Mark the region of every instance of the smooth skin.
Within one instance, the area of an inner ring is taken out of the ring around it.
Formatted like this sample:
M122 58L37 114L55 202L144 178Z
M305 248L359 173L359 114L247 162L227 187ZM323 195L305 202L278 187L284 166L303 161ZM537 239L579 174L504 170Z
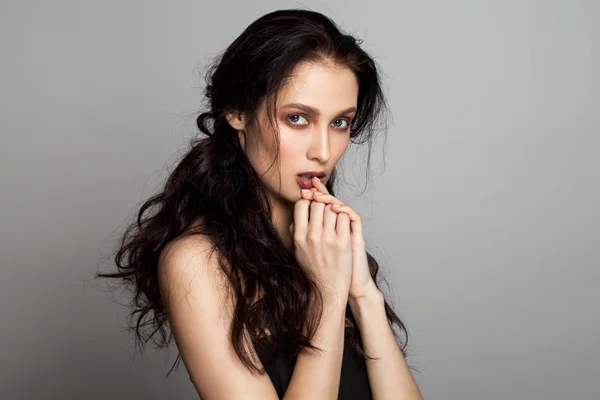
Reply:
M365 353L377 360L367 360L367 371L374 400L401 399L422 399L422 395L412 375L387 319L385 312L383 295L377 288L370 274L369 270L363 233L361 216L349 206L330 194L325 186L317 178L313 178L314 190L302 190L303 199L310 199L323 204L339 205L330 209L339 215L346 214L350 217L353 256L352 273L349 300L350 307L358 325Z
M303 399L337 399L339 388L344 345L345 313L352 273L352 250L350 240L350 220L348 214L337 214L331 210L331 205L306 199L296 201L293 227L291 231L294 243L295 256L301 267L311 274L322 290L324 303L321 321L313 339L313 344L324 351L320 353L306 348L298 355L293 373L284 398Z

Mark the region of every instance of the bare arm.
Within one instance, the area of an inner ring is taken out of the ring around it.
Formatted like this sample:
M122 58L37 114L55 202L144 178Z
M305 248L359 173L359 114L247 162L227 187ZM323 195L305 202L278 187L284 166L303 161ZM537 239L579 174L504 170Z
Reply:
M193 385L203 400L228 399L279 399L267 373L263 375L254 374L245 367L237 355L230 340L230 327L233 311L233 305L226 295L225 289L228 283L218 264L216 251L209 257L211 245L206 237L195 236L184 238L170 244L161 254L158 271L161 294L176 343ZM258 360L257 354L252 352L254 359Z
M339 390L342 361L344 345L345 309L347 302L347 297L342 299L333 299L326 301L320 325L313 340L313 344L322 350L322 352L304 349L298 356L292 377L284 399L337 399Z
M349 304L359 329L364 349L367 355L378 359L376 360L367 360L367 370L373 398L377 400L394 399L422 400L422 396L413 378L385 314L385 302L382 294L377 288L372 279L366 255L364 237L362 230L362 220L359 214L350 207L331 195L325 185L315 178L312 184L318 189L318 193L307 193L305 198L328 204L343 204L335 210L339 213L338 218L348 214L352 225L353 245L353 254L356 258L353 262L352 270L353 280L349 294ZM356 276L356 285L354 282Z
M278 399L277 394L267 374L253 374L244 366L235 352L230 341L230 329L233 305L225 295L224 289L228 283L219 268L215 253L209 258L210 243L206 238L195 236L179 240L166 248L159 262L159 282L163 299L177 346L195 388L203 400L226 399ZM290 384L283 399L337 399L343 350L345 298L335 301L326 301L321 324L315 333L314 344L324 352L303 351L299 354ZM251 343L249 348L254 359L261 364Z
M367 360L367 371L374 400L400 399L413 400L422 400L422 396L411 373L387 319L385 312L383 295L378 291L373 291L372 294L356 301L351 298L349 302L353 314L358 325L364 349L367 355L377 358L379 360Z

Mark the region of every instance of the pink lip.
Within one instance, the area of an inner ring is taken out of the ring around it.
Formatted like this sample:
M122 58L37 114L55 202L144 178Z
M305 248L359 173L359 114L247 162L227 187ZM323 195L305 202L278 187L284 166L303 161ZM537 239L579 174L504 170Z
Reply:
M305 171L298 174L299 175L308 175L321 177L325 177L326 175L324 171L319 171L312 170L308 171Z
M312 189L313 187L313 185L311 179L305 179L299 176L296 177L296 178L299 185L302 189Z
M300 176L297 176L296 178L299 185L302 189L311 189L314 187L312 183L312 179L305 179ZM319 178L324 185L326 181L325 177L319 177Z

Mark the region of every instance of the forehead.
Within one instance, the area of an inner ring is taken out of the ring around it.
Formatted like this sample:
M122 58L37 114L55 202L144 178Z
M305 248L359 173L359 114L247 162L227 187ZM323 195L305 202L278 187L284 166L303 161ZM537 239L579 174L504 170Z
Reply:
M291 77L281 89L279 93L277 102L278 106L290 103L301 103L319 109L324 113L337 112L342 108L347 108L356 105L358 97L358 82L355 75L349 68L330 63L306 63L301 63L294 69Z

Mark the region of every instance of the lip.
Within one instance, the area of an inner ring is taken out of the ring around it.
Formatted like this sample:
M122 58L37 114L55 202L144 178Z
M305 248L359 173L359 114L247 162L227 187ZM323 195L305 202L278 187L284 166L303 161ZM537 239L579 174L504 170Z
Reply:
M305 179L300 176L297 176L296 179L301 189L311 189L314 187L311 179Z
M310 171L305 171L298 174L298 176L305 175L317 176L317 177L321 178L326 176L325 172L323 171L317 171L314 170Z
M296 179L301 189L311 189L314 187L312 183L312 178L308 179L302 178L301 175L308 175L317 176L322 183L325 184L327 179L326 174L323 173L318 171L308 171L297 175Z

